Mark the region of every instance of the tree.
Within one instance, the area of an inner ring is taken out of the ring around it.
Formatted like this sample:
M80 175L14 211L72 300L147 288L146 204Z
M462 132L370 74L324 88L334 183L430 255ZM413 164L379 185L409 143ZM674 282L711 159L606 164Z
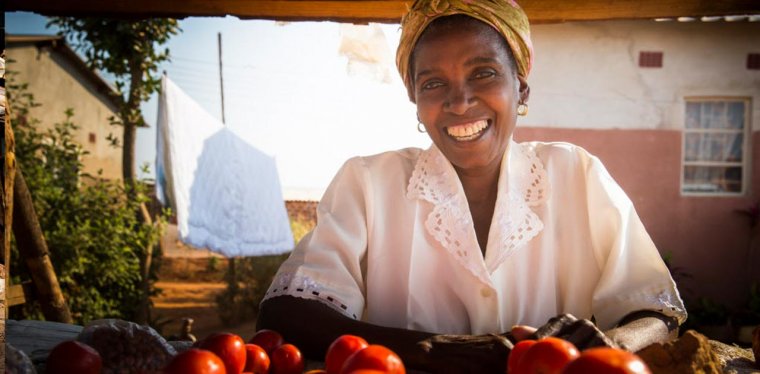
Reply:
M139 105L160 89L160 75L157 70L161 63L169 60L169 49L162 47L171 37L180 31L177 20L168 18L163 18L136 20L124 20L100 18L53 17L49 23L60 28L59 34L63 35L72 46L83 54L90 68L107 72L114 75L121 105L119 109L118 118L112 118L112 124L123 126L122 147L122 173L125 185L130 186L135 179L135 151L136 127L144 124Z
M144 124L139 105L160 89L160 76L157 69L161 63L169 60L169 49L162 46L180 30L176 20L168 18L129 20L99 18L53 17L49 23L60 28L60 34L64 36L74 48L83 53L89 67L113 74L120 104L117 117L111 117L111 124L123 126L122 149L122 173L126 194L131 201L137 199L135 177L135 151L136 127ZM140 261L143 295L135 321L141 323L149 322L149 301L150 285L149 276L151 268L152 244L148 244ZM143 203L135 213L141 223L152 223ZM111 137L113 145L118 145L118 140Z

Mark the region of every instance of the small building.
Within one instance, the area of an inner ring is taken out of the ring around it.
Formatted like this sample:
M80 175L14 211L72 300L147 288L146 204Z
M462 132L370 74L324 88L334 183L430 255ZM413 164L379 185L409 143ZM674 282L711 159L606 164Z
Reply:
M707 297L729 305L739 305L746 300L750 283L760 281L760 255L758 230L745 212L760 201L760 18L756 16L710 17L684 19L576 22L533 25L531 31L536 58L529 80L531 89L529 114L519 119L515 136L517 140L567 141L581 146L600 158L612 175L633 201L638 213L660 252L691 277L680 277L682 293Z
M17 84L28 83L28 91L41 106L31 109L31 116L39 120L41 129L53 128L55 124L65 120L65 110L72 108L74 113L71 121L80 128L75 135L76 140L89 153L82 158L84 172L95 175L102 169L102 177L109 179L120 179L122 175L122 148L113 146L108 140L109 134L121 140L123 132L121 126L111 126L108 118L118 113L118 99L116 89L94 70L90 69L82 58L74 52L61 36L35 35L6 35L6 55L8 72L16 73L12 80Z

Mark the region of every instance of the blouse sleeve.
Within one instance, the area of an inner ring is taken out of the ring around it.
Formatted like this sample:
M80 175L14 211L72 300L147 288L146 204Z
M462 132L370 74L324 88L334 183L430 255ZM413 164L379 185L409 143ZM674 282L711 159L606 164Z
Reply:
M366 181L366 171L361 158L352 158L346 162L336 175L326 191L317 208L317 226L299 242L289 257L281 266L263 300L282 295L287 295L321 302L354 319L361 319L364 306L364 285L362 260L365 255L367 246Z
M601 271L601 277L595 289L592 303L593 313L600 328L607 329L614 327L619 321L629 313L641 310L657 311L665 315L677 318L680 324L686 320L686 312L674 282L656 247L644 227L633 206L632 202L596 157L590 156L587 166L587 197L592 241L596 262Z

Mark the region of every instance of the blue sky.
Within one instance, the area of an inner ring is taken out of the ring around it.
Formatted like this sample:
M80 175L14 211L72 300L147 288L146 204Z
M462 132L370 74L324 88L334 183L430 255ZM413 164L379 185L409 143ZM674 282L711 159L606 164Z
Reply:
M416 131L415 107L408 101L404 88L392 63L382 67L390 79L384 82L362 69L352 69L348 56L339 52L344 31L339 24L328 22L308 22L278 23L271 21L239 20L233 17L219 18L190 18L180 21L182 32L168 43L173 60L162 67L171 79L216 118L221 118L218 62L217 57L217 33L222 32L223 50L226 124L251 144L275 158L283 190L305 189L317 194L324 189L345 160L356 155L365 155L412 146L426 147L431 143L427 136ZM152 127L139 131L136 152L138 165L148 162L152 166L155 159L155 128L157 101L155 96L142 106L145 117ZM53 34L56 30L45 30L45 17L30 13L6 12L6 32L13 34ZM398 25L380 25L390 53L394 55L398 39Z

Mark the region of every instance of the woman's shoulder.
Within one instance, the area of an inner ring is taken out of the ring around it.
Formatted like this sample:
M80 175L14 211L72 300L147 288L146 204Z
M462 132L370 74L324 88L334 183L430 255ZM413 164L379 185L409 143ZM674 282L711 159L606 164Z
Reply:
M573 143L559 141L555 142L529 141L518 144L533 153L546 164L586 164L598 160L595 156L582 147Z
M395 173L399 171L412 171L423 149L411 147L402 149L389 151L370 155L358 156L353 157L345 163L348 165L365 168L372 172Z

